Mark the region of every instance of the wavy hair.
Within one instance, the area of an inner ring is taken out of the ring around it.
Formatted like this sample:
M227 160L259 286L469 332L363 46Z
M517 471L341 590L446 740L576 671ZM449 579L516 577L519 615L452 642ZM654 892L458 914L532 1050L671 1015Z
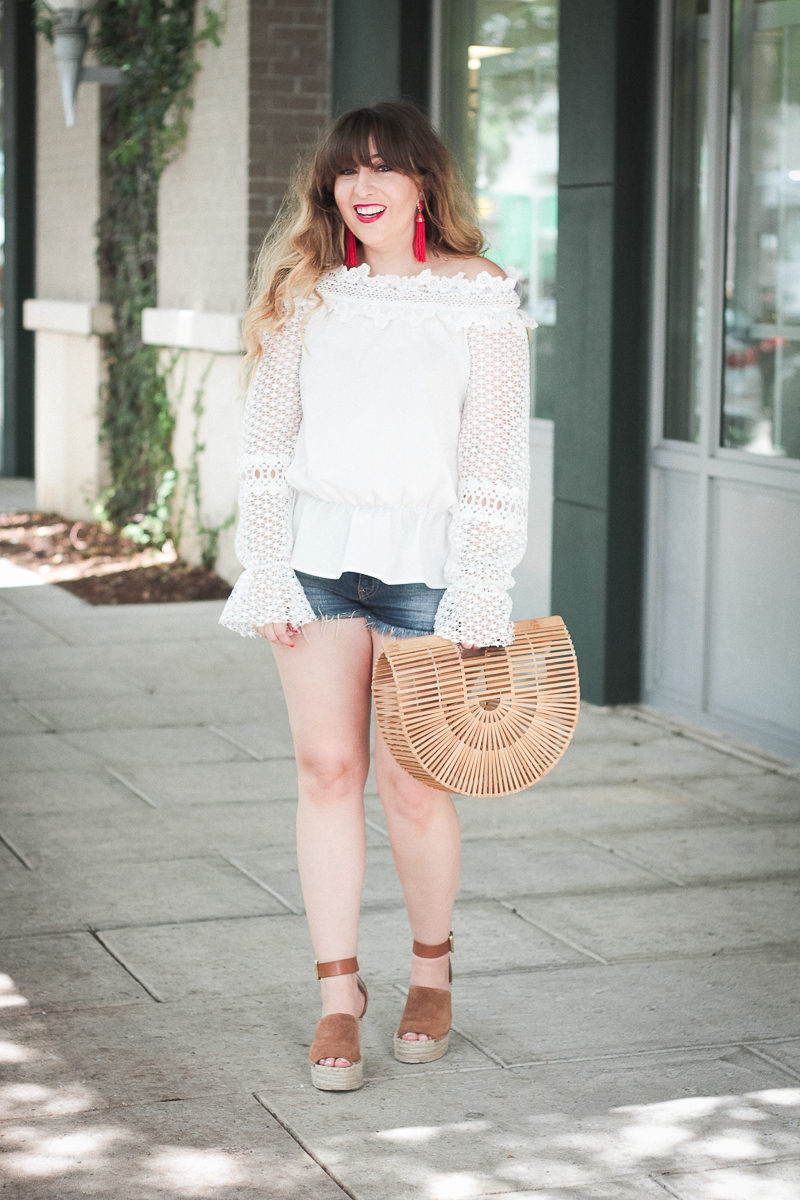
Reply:
M286 199L261 248L252 274L249 307L243 322L242 336L246 354L243 365L246 371L259 357L263 330L278 328L293 314L297 300L311 298L320 277L345 263L345 226L333 196L336 177L344 168L371 164L370 143L387 166L412 178L423 194L427 248L435 253L470 258L483 250L483 236L477 225L474 208L453 158L420 110L408 102L382 102L373 107L354 109L338 118L321 140L311 158L297 167Z

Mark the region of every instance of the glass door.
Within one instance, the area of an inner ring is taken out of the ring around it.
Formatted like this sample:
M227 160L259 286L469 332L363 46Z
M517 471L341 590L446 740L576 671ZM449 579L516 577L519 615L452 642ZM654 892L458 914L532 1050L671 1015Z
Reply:
M721 419L721 446L754 454L800 459L800 2L794 0L740 0L734 7L729 133L728 229L725 292L724 388Z
M552 418L556 308L555 280L557 237L558 106L558 0L446 0L442 10L444 51L442 129L476 198L481 225L487 237L488 255L516 280L522 304L539 324L534 348L532 413L537 417Z
M800 386L800 0L663 0L655 261L651 448L650 452L644 697L655 706L791 756L800 756Z

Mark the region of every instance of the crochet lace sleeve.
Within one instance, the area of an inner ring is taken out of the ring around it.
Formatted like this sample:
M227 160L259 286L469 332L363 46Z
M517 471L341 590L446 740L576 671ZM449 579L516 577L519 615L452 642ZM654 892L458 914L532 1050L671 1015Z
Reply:
M235 545L237 555L244 568L220 617L220 623L243 636L256 637L255 627L270 622L287 622L297 627L316 619L291 565L293 492L284 475L293 458L302 415L299 385L299 370L302 342L300 318L297 314L275 333L265 339L257 370L246 400L238 463L239 481L239 517Z
M521 323L515 322L496 327L477 325L469 329L470 374L460 427L458 454L458 503L450 526L450 551L445 567L446 588L437 612L434 632L452 641L483 646L508 644L514 639L508 590L513 584L512 569L520 562L526 546L529 473L529 351L527 334Z

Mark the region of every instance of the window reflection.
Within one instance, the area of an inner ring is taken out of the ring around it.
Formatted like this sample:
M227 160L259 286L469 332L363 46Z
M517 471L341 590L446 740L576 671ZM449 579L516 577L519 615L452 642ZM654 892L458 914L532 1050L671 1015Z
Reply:
M558 100L558 5L556 0L453 0L447 6L448 77L452 91L445 99L445 133L456 149L468 182L473 185L490 256L517 280L523 304L539 323L534 346L534 414L541 417L552 417L555 373L554 340L556 313L555 284L557 229Z
M673 17L672 94L670 164L669 250L667 308L667 351L665 369L664 437L692 443L698 441L702 386L702 357L704 333L704 271L706 260L708 209L708 133L707 110L708 70L708 29L707 0L676 0Z
M729 213L726 284L724 388L721 437L723 446L761 454L800 458L800 6L793 0L737 0L734 6L732 77L729 140Z

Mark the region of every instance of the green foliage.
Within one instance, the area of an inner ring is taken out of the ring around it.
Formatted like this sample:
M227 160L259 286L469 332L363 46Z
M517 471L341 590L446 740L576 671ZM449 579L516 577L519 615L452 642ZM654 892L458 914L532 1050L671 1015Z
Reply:
M213 569L217 561L219 536L235 523L235 510L218 526L208 526L202 518L202 502L200 478L200 457L207 447L200 439L202 419L205 412L205 385L214 363L214 358L210 358L208 364L201 377L192 407L193 420L191 457L184 482L184 493L177 524L176 538L180 542L184 523L190 503L194 511L195 527L201 546L201 562L206 568Z
M174 422L165 376L159 368L159 349L141 343L142 309L157 305L158 185L163 171L184 144L191 105L190 86L199 67L194 51L205 40L219 45L221 15L206 7L199 30L195 30L195 0L95 0L90 10L90 44L100 64L120 67L124 81L103 95L103 206L99 224L98 253L104 291L112 306L115 330L104 341L107 376L104 392L101 436L108 450L111 483L101 498L103 516L143 541L163 542L169 534L169 497L176 486L171 448Z

